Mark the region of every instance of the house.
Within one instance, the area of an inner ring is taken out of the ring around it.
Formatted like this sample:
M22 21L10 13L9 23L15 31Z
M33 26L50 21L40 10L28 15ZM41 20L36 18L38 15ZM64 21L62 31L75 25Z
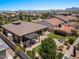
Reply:
M59 19L64 21L65 23L69 23L69 22L77 20L77 17L72 16L68 15L68 16L59 15L55 15L55 17Z
M62 15L67 16L72 14L69 12L59 11L61 12L57 12L56 15Z
M63 28L64 23L65 22L57 18L52 18L50 19L44 20L37 22L43 25L48 26L48 29L54 31L52 30L57 30L61 28L62 26Z
M72 14L72 16L79 18L79 14Z
M52 31L55 31L55 33L60 34L71 34L71 31L75 28L69 25L68 24L70 23L65 24L67 23L64 23L64 21L57 18L50 18L52 19L44 20L39 22L40 24L48 26L48 29Z
M6 55L6 51L9 47L0 37L0 59L5 59L7 54Z
M71 26L77 29L79 29L79 22L70 22L72 23L67 23L67 25Z
M72 30L75 29L75 28L68 25L64 25L63 27L58 30L59 33L64 35L69 34L71 34Z
M8 38L12 39L9 41L17 43L22 43L20 44L24 45L22 44L29 45L31 46L33 44L35 44L38 40L38 42L42 42L41 41L40 37L45 34L43 33L46 31L47 27L47 26L35 23L27 22L19 21L17 21L12 23L0 26L3 28L3 34L5 34Z

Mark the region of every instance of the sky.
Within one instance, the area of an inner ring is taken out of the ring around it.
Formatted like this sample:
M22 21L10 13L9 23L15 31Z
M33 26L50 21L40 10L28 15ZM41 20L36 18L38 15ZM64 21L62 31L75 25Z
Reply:
M63 9L73 7L79 7L79 0L0 0L0 8L1 12L3 10L42 10L55 9Z

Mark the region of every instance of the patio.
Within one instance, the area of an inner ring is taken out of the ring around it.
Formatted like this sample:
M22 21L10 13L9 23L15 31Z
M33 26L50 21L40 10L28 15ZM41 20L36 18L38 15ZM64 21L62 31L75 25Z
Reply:
M40 42L40 35L35 33L31 33L31 34L26 35L22 37L22 41L24 46L26 47L30 47L35 44L39 42Z
M38 42L36 43L30 47L28 47L27 46L26 51L30 50L31 52L33 49L41 44L41 42ZM40 37L41 40L39 41L42 41L46 38L48 37L45 35L41 36Z
M5 36L8 37L12 43L16 44L17 43L21 44L22 47L26 47L29 48L29 47L32 47L32 46L34 47L34 46L36 46L40 44L42 38L41 37L45 35L45 33L47 30L46 29L47 29L47 26L41 25L41 24L37 24L37 23L23 22L23 21L14 22L10 24L7 24L7 25L2 25L2 28L3 28L3 33ZM33 45L35 45L33 46Z

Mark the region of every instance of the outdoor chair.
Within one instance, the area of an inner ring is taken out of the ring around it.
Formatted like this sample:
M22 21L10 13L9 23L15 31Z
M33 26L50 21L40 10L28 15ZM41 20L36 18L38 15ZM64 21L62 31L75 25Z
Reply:
M25 41L27 42L23 42L24 47L31 47L31 43L30 45L29 41Z

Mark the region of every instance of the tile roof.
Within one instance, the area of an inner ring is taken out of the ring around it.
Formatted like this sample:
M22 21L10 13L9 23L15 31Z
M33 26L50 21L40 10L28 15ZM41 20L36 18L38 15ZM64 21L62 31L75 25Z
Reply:
M77 18L76 17L70 16L66 16L66 19L72 20Z
M67 33L70 33L72 29L75 29L72 27L67 25L63 25L65 26L58 31L62 31Z
M67 25L74 27L75 27L79 26L79 22L69 22L71 23L67 23Z
M67 15L69 16L57 15L55 15L55 17L56 17L63 20L75 20L77 18L73 16L71 16Z
M3 28L19 36L22 36L33 32L43 29L48 27L40 24L28 22L26 22L20 21L22 22L18 25L15 25L11 23L10 24L2 25Z
M50 24L54 25L58 25L64 23L62 20L56 18L52 18L47 20Z

